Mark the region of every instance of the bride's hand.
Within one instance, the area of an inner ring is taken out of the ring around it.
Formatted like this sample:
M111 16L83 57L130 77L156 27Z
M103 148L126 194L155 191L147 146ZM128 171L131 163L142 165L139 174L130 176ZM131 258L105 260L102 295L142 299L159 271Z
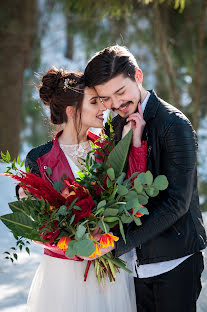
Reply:
M141 146L142 142L142 136L144 128L146 124L146 123L143 117L143 113L142 112L140 102L138 105L138 112L136 113L134 113L128 117L127 121L129 121L130 126L133 130L133 134L132 145L136 147L137 147ZM125 127L126 127L129 125L127 124Z

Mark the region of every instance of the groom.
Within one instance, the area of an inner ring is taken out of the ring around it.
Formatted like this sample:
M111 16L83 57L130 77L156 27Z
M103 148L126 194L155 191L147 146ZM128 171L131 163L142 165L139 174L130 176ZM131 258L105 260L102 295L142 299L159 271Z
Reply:
M203 258L201 250L205 248L207 243L200 210L197 186L196 155L197 151L197 137L188 119L178 110L158 97L154 91L146 91L142 85L143 75L133 55L124 47L116 45L107 48L97 53L88 63L85 70L85 75L87 86L95 88L105 107L119 114L113 120L117 141L121 139L122 130L127 118L132 114L138 111L138 103L141 103L141 108L144 113L146 124L142 138L148 143L147 167L155 177L160 174L166 175L170 184L166 191L161 192L159 196L148 202L149 216L142 217L142 226L138 227L132 223L128 227L126 234L127 245L121 238L116 244L115 255L120 256L125 253L136 248L134 266L136 274L135 283L137 306L137 312L187 312L196 311L196 302L201 290L201 274L203 270Z

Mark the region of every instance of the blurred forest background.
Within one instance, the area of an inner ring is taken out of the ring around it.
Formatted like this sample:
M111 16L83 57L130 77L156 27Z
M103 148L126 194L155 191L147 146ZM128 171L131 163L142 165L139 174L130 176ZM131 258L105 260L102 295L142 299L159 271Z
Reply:
M0 122L1 126L0 139L0 150L4 152L8 149L14 158L21 153L23 159L31 148L50 139L52 131L48 121L48 112L41 106L35 86L38 82L37 76L48 70L53 64L57 67L65 67L69 70L76 70L83 71L88 59L97 51L107 46L115 44L126 45L135 56L144 74L144 87L148 89L154 88L160 97L182 110L191 121L199 136L199 150L198 157L200 202L203 211L207 210L207 85L206 71L207 67L207 0L110 0L7 0L0 3Z

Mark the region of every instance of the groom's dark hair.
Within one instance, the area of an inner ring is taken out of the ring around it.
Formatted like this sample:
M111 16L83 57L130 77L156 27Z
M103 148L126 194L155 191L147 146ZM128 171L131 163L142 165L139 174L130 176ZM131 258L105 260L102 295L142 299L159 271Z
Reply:
M110 46L95 54L89 61L86 67L84 72L85 82L88 87L93 87L97 85L105 83L120 74L124 74L124 77L128 77L133 80L135 80L135 71L138 66L136 61L134 57L125 46L114 45L116 46Z

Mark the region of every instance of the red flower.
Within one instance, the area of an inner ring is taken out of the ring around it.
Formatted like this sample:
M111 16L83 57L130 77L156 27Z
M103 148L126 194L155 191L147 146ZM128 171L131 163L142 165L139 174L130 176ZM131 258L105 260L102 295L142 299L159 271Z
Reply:
M40 235L43 239L44 240L49 240L49 244L50 243L52 244L55 238L59 235L58 223L55 219L53 222L53 225L43 225L38 229L41 230L42 230ZM46 230L44 232L43 228L44 229ZM52 231L48 231L48 229L50 230ZM54 224L54 228L53 226Z
M75 214L75 218L74 223L78 222L81 218L88 217L91 213L91 208L95 206L95 204L91 195L87 189L81 185L74 181L73 182L69 182L69 180L65 180L65 184L66 182L68 189L68 193L65 189L63 192L66 199L66 206L69 207L71 203L72 203L74 199L78 198L75 204L75 206L77 206L82 209L80 210L72 209L72 215Z

